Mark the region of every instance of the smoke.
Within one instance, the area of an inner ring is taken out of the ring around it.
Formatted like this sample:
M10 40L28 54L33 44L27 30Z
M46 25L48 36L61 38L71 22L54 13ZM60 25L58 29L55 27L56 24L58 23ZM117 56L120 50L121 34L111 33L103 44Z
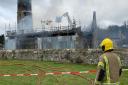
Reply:
M128 0L32 0L33 19L34 23L34 27L40 27L41 25L41 19L45 19L45 20L49 19L53 19L57 16L59 16L66 12L69 12L70 17L72 18L74 17L79 20L80 18L82 25L90 25L92 20L92 14L94 10L97 12L97 18L98 24L102 24L104 22L106 26L109 22L111 24L115 23L118 24L122 24L124 20L127 20L128 18L128 5L127 7ZM17 0L0 0L0 26L4 27L5 24L14 23L16 22L17 18Z
M55 19L55 17L60 15L64 12L61 12L61 10L62 2L64 1L60 0L39 0L37 1L33 0L32 4L33 2L32 6L33 4L33 16L34 26L36 27L40 27L41 25L41 19L44 20L51 20ZM39 2L41 3L38 3Z
M0 34L4 34L7 29L8 31L9 27L9 26L15 28L16 18L16 12L17 14L16 10L17 12L16 7L16 0L0 0Z
M35 27L37 24L39 25L41 17L43 19L52 19L59 15L61 15L66 12L69 12L69 14L71 18L75 17L78 21L80 18L82 26L83 25L90 25L92 20L92 15L93 11L96 11L97 13L97 20L99 25L103 27L105 27L110 24L122 24L124 20L128 19L127 14L128 16L128 12L125 10L128 10L127 2L128 2L127 0L116 0L116 3L115 0L67 0L69 1L65 0L33 0L33 11ZM104 22L104 26L103 24Z
M32 16L30 15L28 16L26 16L20 20L19 21L17 30L19 33L23 33L21 32L24 31L24 33L32 32L33 28L32 27Z
M16 39L11 39L7 38L5 41L5 49L9 49L12 50L16 49Z

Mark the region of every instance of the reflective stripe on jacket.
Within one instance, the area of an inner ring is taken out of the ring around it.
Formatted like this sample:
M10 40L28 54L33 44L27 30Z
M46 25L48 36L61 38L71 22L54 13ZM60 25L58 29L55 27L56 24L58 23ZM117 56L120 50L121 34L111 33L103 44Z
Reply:
M95 81L102 83L97 85L119 85L119 70L121 67L121 63L120 59L118 55L112 52L107 52L102 55L101 56L98 63L98 67L97 71L96 80ZM105 76L103 80L104 81L97 81L99 75L99 71L100 69L104 69L105 71ZM116 82L118 83L115 83Z

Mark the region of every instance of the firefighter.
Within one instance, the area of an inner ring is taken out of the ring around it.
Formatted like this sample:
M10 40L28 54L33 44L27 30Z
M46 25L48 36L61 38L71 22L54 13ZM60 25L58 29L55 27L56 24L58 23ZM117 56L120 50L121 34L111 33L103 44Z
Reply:
M120 77L122 72L121 63L119 56L115 53L112 51L114 50L113 47L113 41L111 39L107 38L106 38L101 42L100 47L101 47L103 52L104 52L99 58L99 60L97 68L97 72L95 80L95 85L119 85L119 77Z

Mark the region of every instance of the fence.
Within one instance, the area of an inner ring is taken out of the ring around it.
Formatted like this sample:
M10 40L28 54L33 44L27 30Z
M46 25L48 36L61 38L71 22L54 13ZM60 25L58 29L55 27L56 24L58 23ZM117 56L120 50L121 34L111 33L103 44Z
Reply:
M94 69L97 67L95 66L87 65L69 64L65 63L61 64L57 62L53 62L31 61L23 61L15 60L13 61L0 61L0 84L3 85L18 85L16 84L23 85L94 85L94 82L96 70L91 70L89 69ZM125 74L123 75L122 76L123 81L127 81L127 77L123 76L128 72L122 72ZM128 71L128 69L125 69L122 71ZM80 71L80 70L84 70L85 71ZM127 84L125 83L126 84L121 84L123 85ZM24 74L21 74L22 73Z
M10 50L0 51L0 59L14 59L29 60L36 60L51 61L67 62L76 63L92 64L97 64L99 56L103 53L99 50L91 49L63 49L59 50L55 49L37 50L32 50L26 49L28 50ZM113 51L118 54L119 54L120 57L122 62L123 66L128 66L128 49L121 49Z
M81 70L79 69L75 70L71 67L73 66L77 68L81 67L81 65L77 66L76 64L69 65L71 64L60 64L57 62L49 62L27 61L23 61L16 60L12 61L1 61L0 68L0 81L2 85L15 85L19 84L24 85L76 85L85 85L83 84L89 85L93 85L94 79L94 78L88 77L93 75L94 76L96 71L94 70L79 71L77 70ZM82 70L84 67L84 66L81 68ZM87 69L86 66L85 68ZM22 73L24 74L21 74Z

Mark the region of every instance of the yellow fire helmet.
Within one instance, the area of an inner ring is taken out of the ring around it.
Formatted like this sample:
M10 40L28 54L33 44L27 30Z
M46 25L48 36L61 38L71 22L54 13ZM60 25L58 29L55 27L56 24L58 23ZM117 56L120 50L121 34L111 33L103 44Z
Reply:
M100 47L104 46L104 51L107 51L113 49L113 42L110 38L106 38L101 42Z

